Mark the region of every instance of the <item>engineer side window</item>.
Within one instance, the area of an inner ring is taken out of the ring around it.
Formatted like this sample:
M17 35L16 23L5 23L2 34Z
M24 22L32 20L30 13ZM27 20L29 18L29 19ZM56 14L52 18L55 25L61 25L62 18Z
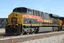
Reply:
M32 14L32 11L28 9L28 13L31 14Z

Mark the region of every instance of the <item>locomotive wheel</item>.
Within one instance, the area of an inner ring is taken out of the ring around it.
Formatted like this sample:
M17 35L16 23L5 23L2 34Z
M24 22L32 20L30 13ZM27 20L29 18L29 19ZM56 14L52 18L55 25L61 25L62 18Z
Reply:
M34 29L34 33L37 34L39 30L39 27L37 27Z
M60 26L59 28L58 26L58 31L61 31L62 30L62 26Z
M32 34L33 32L31 28L29 34Z

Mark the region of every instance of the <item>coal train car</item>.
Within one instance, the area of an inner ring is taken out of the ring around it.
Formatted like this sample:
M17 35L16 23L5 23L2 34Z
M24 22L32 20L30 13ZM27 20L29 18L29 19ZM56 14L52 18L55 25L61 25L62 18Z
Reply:
M23 7L19 7L12 10L14 11L8 16L7 20L6 29L5 30L7 35L17 35L29 33L30 34L34 33L43 32L42 30L45 28L43 27L47 27L47 30L49 30L48 26L49 27L53 28L54 27L55 28L56 27L61 25L61 21L62 20L53 18L50 16L54 14L51 14L44 12L36 10L31 9L29 8ZM42 26L43 28L41 28ZM53 31L54 30L55 30L54 28ZM50 31L52 31L51 29ZM58 21L59 21L59 22L58 23ZM45 29L46 31L46 28ZM58 29L56 29L56 30L57 30Z

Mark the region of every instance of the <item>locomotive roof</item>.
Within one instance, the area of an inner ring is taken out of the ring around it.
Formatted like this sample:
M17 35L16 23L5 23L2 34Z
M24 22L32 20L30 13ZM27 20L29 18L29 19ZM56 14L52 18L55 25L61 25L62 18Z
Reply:
M25 7L17 7L14 9L21 8L25 8L28 9Z
M29 10L27 9L32 10L42 12L44 11L35 10L30 8L24 7L17 7L15 8L14 8L13 12L15 9L24 9ZM44 12L45 13L49 14L50 13Z

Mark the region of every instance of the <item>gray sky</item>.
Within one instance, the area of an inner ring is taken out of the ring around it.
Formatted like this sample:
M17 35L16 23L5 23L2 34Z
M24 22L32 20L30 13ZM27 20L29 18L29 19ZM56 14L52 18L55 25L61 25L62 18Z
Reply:
M64 0L0 0L0 18L7 18L10 13L11 13L14 8L19 7L25 7L37 10L50 13L55 14L61 16L63 16L64 17L63 13L64 15Z

